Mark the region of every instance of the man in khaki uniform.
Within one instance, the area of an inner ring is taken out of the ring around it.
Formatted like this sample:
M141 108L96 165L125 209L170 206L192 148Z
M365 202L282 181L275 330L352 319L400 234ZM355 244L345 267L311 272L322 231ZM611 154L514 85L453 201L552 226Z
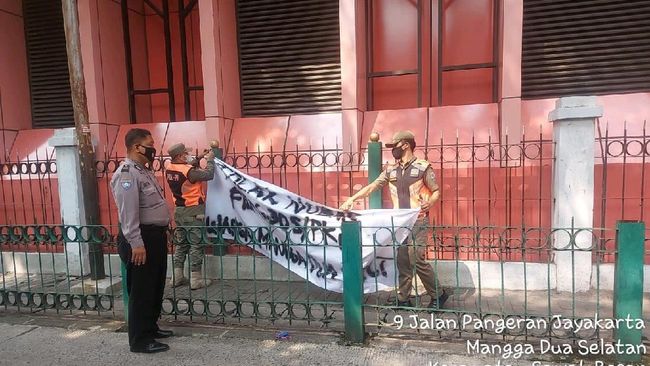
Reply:
M192 158L183 143L176 143L167 150L173 162L166 168L166 179L175 199L175 207L174 218L176 225L176 233L175 237L176 247L173 261L174 269L174 277L171 285L175 287L187 283L183 270L185 258L189 253L189 259L191 272L190 279L190 286L192 290L209 286L211 281L205 278L201 273L204 250L204 245L201 241L202 236L200 226L205 226L205 196L203 189L202 182L212 180L214 176L215 165L214 160L214 153L210 150L204 155L207 160L207 169L201 169L197 164L203 156Z
M398 306L412 306L409 298L412 288L412 280L415 273L419 276L426 290L432 298L429 308L441 308L449 296L439 286L432 267L426 260L427 229L429 208L439 199L439 190L432 167L428 161L417 158L412 154L416 145L414 133L408 131L400 131L394 135L391 143L385 146L391 148L393 157L397 160L396 164L388 166L374 182L363 188L343 203L341 209L350 210L357 199L364 198L374 191L381 188L388 183L392 202L395 208L421 208L421 213L413 228L412 232L403 244L397 249L397 263L399 274Z

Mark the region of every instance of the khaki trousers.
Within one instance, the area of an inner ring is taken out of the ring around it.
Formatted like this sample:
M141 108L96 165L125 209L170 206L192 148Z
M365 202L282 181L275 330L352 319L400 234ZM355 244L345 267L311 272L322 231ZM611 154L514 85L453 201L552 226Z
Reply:
M442 290L439 286L438 282L431 264L426 261L426 247L428 235L430 231L428 220L426 217L417 220L409 236L401 246L397 249L397 265L399 273L398 277L399 281L398 301L407 301L411 293L414 275L417 274L424 286L426 290L433 300L437 299Z
M189 254L191 272L201 271L205 245L202 242L202 232L201 227L205 225L203 217L205 213L205 204L187 207L175 207L175 221L176 225L175 236L175 251L173 264L174 268L183 268L186 256Z

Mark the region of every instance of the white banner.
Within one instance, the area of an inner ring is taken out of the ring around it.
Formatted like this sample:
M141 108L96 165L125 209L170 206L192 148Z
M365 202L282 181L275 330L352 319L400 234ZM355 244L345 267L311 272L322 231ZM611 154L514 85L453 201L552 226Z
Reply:
M339 240L341 220L344 216L360 221L362 228L362 264L364 272L364 293L394 289L396 278L394 260L396 249L392 244L394 235L399 244L405 239L417 218L420 209L369 210L345 212L325 206L292 193L282 188L240 172L222 161L216 160L215 178L208 182L206 209L206 221L210 227L226 227L223 238L234 239L239 243L245 244L315 285L330 291L343 292L342 252ZM216 234L216 228L209 233Z

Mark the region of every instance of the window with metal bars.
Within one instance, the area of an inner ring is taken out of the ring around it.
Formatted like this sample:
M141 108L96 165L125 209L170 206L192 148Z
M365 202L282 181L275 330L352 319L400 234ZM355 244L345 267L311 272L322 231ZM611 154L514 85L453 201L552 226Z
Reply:
M588 95L630 93L650 90L650 2L642 0L524 0L522 74L522 97L527 99L557 97L572 95Z
M23 0L23 7L24 25L28 63L32 118L34 128L57 128L74 126L74 116L72 104L68 67L65 35L64 30L61 0Z
M338 0L237 0L237 16L242 112L242 116L260 116L317 113L333 111L339 111L341 107L339 8Z
M500 0L365 0L366 14L367 60L367 107L371 110L394 109L450 105L492 103L497 100L498 88L498 49Z

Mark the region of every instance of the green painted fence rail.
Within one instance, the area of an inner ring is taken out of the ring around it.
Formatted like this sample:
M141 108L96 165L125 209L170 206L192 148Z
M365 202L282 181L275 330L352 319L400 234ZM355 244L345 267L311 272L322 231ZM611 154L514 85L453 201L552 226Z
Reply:
M398 270L391 258L378 258L374 267L361 262L361 255L381 250L377 235L388 233L393 239L388 248L396 253L400 246L396 239L399 233L414 234L405 228L370 228L348 221L342 223L341 249L344 283L343 294L316 286L253 250L269 244L265 235L271 232L288 239L280 242L284 251L270 256L283 255L299 248L304 251L323 244L291 239L289 227L186 227L170 231L168 246L172 251L179 242L203 246L204 277L214 280L209 287L191 291L187 285L176 287L166 286L163 305L165 319L213 323L255 324L285 329L293 327L312 327L342 332L351 343L361 343L370 335L410 334L414 337L437 338L480 337L498 339L548 339L558 342L618 340L638 345L641 332L626 329L610 330L545 329L502 326L518 319L549 324L557 317L574 321L620 318L626 316L649 319L642 309L643 288L644 226L639 223L620 223L617 232L617 250L608 243L615 230L570 228L562 229L498 227L426 227L428 254L428 259L450 297L443 309L427 309L430 300L416 276L410 306L398 307L396 289L364 294L362 281L398 280ZM6 226L0 226L0 265L2 272L0 291L0 310L37 312L82 313L120 318L126 316L121 264L115 245L116 227L88 226ZM555 278L553 255L559 250L593 253L592 290L585 292L559 292L554 289L558 281L572 281L568 278ZM107 277L103 282L90 279L86 262L76 260L85 254L83 244L94 243L102 247ZM616 264L599 262L602 255L617 255ZM576 246L576 242L584 243L584 235L591 238L592 247ZM302 228L307 238L323 228ZM213 255L221 248L228 248L227 255ZM170 255L168 277L174 279ZM613 266L617 278L606 279ZM615 288L607 288L604 283L615 283ZM476 328L477 323L487 323L484 328ZM415 318L425 323L412 325ZM234 240L225 240L226 234L233 236ZM433 330L435 324L445 326Z

